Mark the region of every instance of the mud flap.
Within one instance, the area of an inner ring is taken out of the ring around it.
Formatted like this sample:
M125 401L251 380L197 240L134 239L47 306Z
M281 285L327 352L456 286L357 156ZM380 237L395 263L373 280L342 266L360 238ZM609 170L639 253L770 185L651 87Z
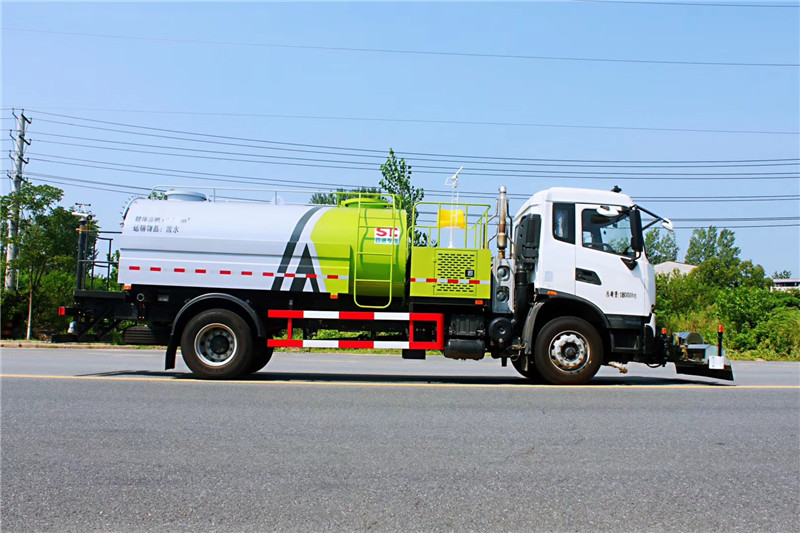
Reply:
M734 378L731 365L725 356L724 348L722 351L722 355L718 355L718 350L717 346L705 344L689 344L680 346L680 352L677 359L679 359L674 361L677 373L690 375L703 376L719 379L733 381Z

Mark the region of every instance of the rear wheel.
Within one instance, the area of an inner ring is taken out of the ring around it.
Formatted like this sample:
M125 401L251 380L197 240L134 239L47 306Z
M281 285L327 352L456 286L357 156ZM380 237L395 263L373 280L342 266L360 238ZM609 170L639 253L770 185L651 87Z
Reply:
M257 372L264 368L270 360L273 354L273 348L265 346L260 346L255 349L249 366L245 373L246 374L252 374Z
M190 320L182 333L181 350L184 361L194 374L201 378L220 379L229 379L242 374L249 368L253 357L252 333L247 323L236 313L223 309L214 309L202 312Z
M578 317L562 317L547 323L536 338L534 360L536 368L543 378L550 383L562 385L583 384L589 381L599 370L603 357L603 346L600 336L592 325Z

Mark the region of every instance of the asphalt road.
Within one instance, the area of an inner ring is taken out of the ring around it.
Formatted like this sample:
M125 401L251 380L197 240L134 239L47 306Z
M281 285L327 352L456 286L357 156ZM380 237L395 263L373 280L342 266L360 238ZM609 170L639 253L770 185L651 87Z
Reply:
M3 348L0 365L2 413L2 531L800 531L800 364L735 362L736 383L678 376L670 369L634 369L626 376L606 368L588 387L530 386L496 361L461 362L432 358L427 361L403 361L397 356L277 355L265 371L243 381L203 382L191 379L183 368L164 373L162 354L152 351L31 349Z

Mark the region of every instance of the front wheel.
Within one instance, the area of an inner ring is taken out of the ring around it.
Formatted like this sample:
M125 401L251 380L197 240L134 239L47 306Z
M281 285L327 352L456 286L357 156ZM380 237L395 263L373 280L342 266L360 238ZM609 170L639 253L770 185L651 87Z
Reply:
M552 384L563 385L583 384L589 381L599 370L603 357L603 345L599 334L591 324L577 317L562 317L551 321L543 327L536 339L534 358L536 368L544 379Z
M511 360L512 364L516 371L524 377L535 383L542 383L542 378L535 365L533 360L524 354L514 359Z
M239 376L249 368L253 354L252 335L250 328L243 318L235 313L224 309L213 309L202 312L191 319L184 329L181 340L181 353L186 364L197 377L213 379L227 379Z

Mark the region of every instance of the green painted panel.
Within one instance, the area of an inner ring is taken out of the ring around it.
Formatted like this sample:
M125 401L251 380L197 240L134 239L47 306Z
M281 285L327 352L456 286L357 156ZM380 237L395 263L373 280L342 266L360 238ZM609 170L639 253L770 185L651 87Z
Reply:
M411 256L410 297L445 297L479 299L489 299L491 295L491 251L487 249L470 249L427 247L413 247ZM481 284L467 283L441 283L437 280L469 280L482 282Z
M392 297L403 296L405 287L408 246L405 211L391 209L391 205L384 202L369 201L357 202L351 201L341 206L327 210L317 222L311 234L316 250L316 257L323 275L347 276L346 280L326 280L327 292L334 294L353 293L354 283L358 278L357 295L387 297L391 288Z

